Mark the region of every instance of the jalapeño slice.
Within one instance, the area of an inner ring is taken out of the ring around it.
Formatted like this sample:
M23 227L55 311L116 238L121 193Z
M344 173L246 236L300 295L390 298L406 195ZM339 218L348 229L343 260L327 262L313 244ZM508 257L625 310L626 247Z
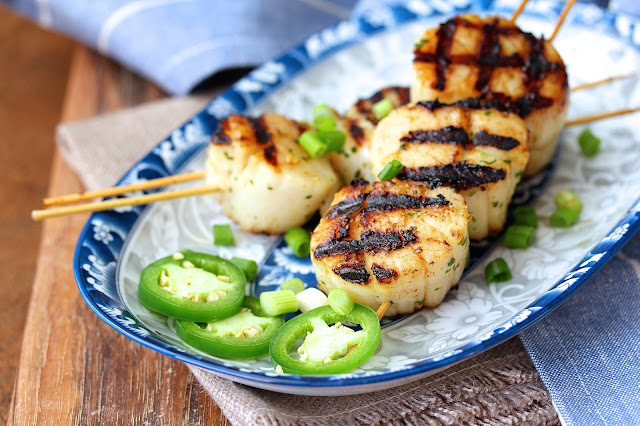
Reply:
M141 303L149 309L177 319L189 321L208 321L229 317L240 310L244 298L246 278L242 270L231 262L214 255L184 250L153 262L142 271L138 291L138 297Z
M232 316L221 320L209 322L199 322L177 321L176 332L179 337L188 344L204 352L221 357L235 359L242 359L257 358L268 353L271 338L284 323L284 316L267 317L262 310L258 299L248 295L244 301L243 307L239 312Z
M285 373L305 375L339 374L349 372L364 363L375 351L380 341L381 327L375 311L363 305L356 304L348 314L342 315L329 306L324 306L308 311L293 318L283 325L271 340L270 353L274 366L280 366ZM357 323L362 329L355 331L347 327L344 322ZM299 339L305 339L295 354L294 346Z

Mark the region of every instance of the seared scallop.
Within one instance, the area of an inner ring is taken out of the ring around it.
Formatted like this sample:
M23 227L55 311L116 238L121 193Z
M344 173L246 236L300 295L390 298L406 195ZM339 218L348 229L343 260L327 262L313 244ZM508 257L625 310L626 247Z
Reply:
M436 102L420 102L415 105L398 108L378 124L371 145L372 172L377 174L386 164L395 159L401 162L404 167L397 179L423 182L431 188L446 186L454 188L465 198L470 215L469 234L471 239L481 239L502 230L506 220L508 206L529 158L528 131L524 121L514 113L504 113L494 109L473 109L443 104Z
M374 180L375 176L371 174L370 165L369 145L375 126L379 121L372 108L375 103L384 99L388 99L393 107L396 108L409 102L409 87L389 86L381 89L368 98L359 99L342 117L334 109L333 113L338 129L344 132L346 136L345 144L342 152L329 153L330 161L335 170L342 177L344 185L356 178L362 178L369 181Z
M457 284L464 268L469 248L467 228L468 212L462 197L449 187L429 189L427 185L408 181L388 181L369 183L363 180L357 180L336 193L331 207L313 232L311 242L311 257L320 289L327 293L334 288L341 288L348 292L354 301L376 309L384 302L392 301L386 316L410 313L424 306L433 307L438 305L452 286Z
M496 17L481 18L475 15L462 15L443 23L437 28L428 29L416 43L414 51L414 62L415 78L411 90L411 102L428 101L437 101L475 108L496 109L517 114L524 119L530 133L531 156L524 175L533 176L549 164L555 151L558 134L563 128L568 107L568 85L566 68L559 54L549 42L522 31L510 21Z
M278 114L265 114L255 119L235 114L221 121L211 140L206 165L206 180L208 185L217 186L221 190L216 195L225 214L231 218L245 231L279 234L305 223L321 206L325 200L330 199L341 186L339 178L333 170L327 158L312 158L297 142L302 132L309 127Z

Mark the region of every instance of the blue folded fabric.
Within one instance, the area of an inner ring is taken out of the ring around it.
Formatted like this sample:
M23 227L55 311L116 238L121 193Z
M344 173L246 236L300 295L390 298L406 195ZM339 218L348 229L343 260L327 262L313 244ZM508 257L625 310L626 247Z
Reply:
M217 71L230 67L258 65L282 53L320 29L381 3L373 0L252 0L226 1L196 0L106 0L93 2L80 0L3 0L7 5L48 27L67 34L132 68L174 94L186 94L199 82ZM549 391L564 422L569 425L640 425L640 237L635 237L605 268L557 310L522 334L521 338ZM635 0L618 0L615 7L640 15L640 4ZM606 6L607 0L594 0L590 2Z
M200 81L222 69L241 66L256 66L273 58L301 42L311 34L340 20L349 18L356 0L107 0L96 1L76 0L3 0L5 4L48 28L64 33L111 57L156 83L172 94L179 95L187 93Z

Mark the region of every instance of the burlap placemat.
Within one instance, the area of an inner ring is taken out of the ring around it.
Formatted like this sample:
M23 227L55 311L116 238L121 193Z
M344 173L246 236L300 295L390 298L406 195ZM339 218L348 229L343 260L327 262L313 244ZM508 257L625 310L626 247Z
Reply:
M234 424L297 425L414 424L523 424L542 425L559 423L551 398L520 341L515 338L473 358L427 378L383 391L359 395L338 397L308 397L288 395L257 389L220 378L207 371L191 367L193 373L223 411L224 415ZM82 122L61 124L58 128L57 137L60 149L70 165L79 175L89 190L110 186L174 128L180 125L204 105L209 96L167 99L166 100Z

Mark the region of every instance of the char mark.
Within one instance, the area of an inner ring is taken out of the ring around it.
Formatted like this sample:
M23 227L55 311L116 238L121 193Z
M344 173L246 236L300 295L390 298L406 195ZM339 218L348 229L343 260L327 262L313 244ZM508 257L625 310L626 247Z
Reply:
M327 218L345 217L351 215L355 213L363 207L364 200L368 195L368 193L361 193L355 198L350 198L342 201L336 204L330 208L326 215Z
M228 130L228 118L221 121L218 125L216 129L211 138L211 143L217 145L231 145L231 140L227 134Z
M402 194L395 194L385 193L383 194L370 195L366 200L367 206L363 211L363 213L367 213L375 211L391 211L401 209L415 209L428 207L449 205L449 201L441 194L436 197L419 197Z
M437 32L438 42L436 49L436 72L437 78L432 87L438 90L442 90L445 88L447 79L448 67L451 62L450 51L454 35L456 31L459 20L455 18L440 25L440 26Z
M379 282L384 284L388 284L398 277L398 272L392 269L385 268L379 265L374 263L371 268L373 274Z
M441 129L431 130L412 130L400 139L401 142L414 143L443 143L465 145L470 142L467 133L464 128L449 126Z
M457 190L462 190L482 185L499 181L505 179L506 173L501 169L495 169L490 167L471 164L463 162L430 167L406 168L398 175L398 179L426 182L432 190L441 186L450 186Z
M549 107L553 104L553 99L545 97L536 92L531 92L519 98L512 98L504 94L491 92L485 93L477 97L466 98L452 103L442 103L437 100L433 101L421 101L416 104L432 111L434 111L440 108L452 106L474 109L495 109L502 112L509 113L514 113L523 118L527 117L531 112Z
M473 140L473 144L477 146L492 146L504 151L510 150L518 146L519 142L515 138L495 135L487 133L484 129L475 134Z
M263 116L261 116L257 118L248 118L249 121L255 133L256 140L258 144L263 145L267 144L271 142L271 133L267 132L267 127Z
M267 162L273 166L277 166L277 153L276 149L274 145L269 145L264 149L264 153L265 159Z
M357 121L353 120L354 121L350 121L348 130L352 138L355 142L357 146L362 146L365 141L365 134L363 128L359 125L358 125Z
M332 240L318 246L313 255L318 259L335 255L349 255L361 251L365 251L372 254L382 251L388 252L393 251L414 243L418 239L415 233L410 230L386 232L367 231L361 235L360 240L354 240L342 241Z
M340 276L344 280L349 282L363 284L367 284L370 278L370 274L368 272L365 267L364 262L359 261L357 262L352 262L352 264L344 264L337 266L333 268L333 272Z

